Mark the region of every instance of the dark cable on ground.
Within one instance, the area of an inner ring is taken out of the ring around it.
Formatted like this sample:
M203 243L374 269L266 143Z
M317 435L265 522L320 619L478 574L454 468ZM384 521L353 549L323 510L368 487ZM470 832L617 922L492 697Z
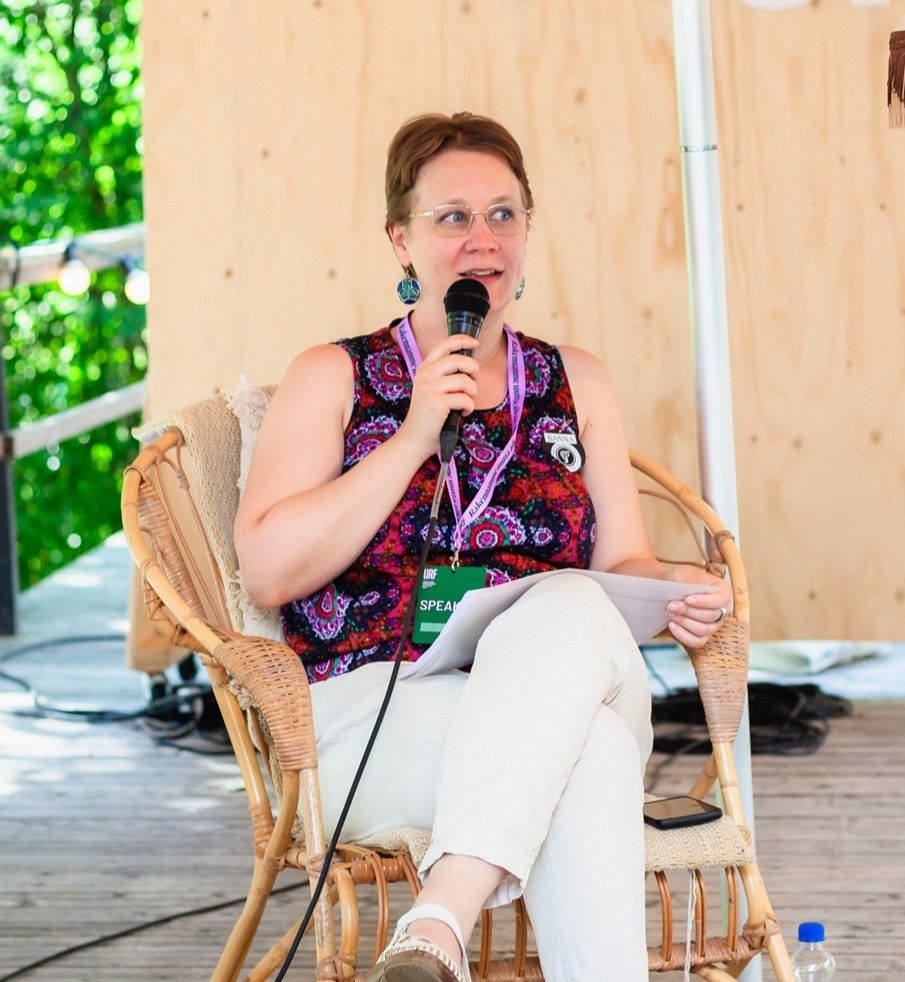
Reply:
M748 684L749 724L752 754L804 755L816 752L827 738L830 719L852 715L853 707L849 700L822 692L818 686L810 683L790 685L763 682ZM703 706L698 688L678 689L666 697L653 699L654 750L676 756L682 753L710 753L710 745Z
M52 703L34 689L26 679L0 670L0 679L21 689L31 697L32 709L0 709L5 714L27 718L61 719L87 723L105 723L135 721L160 745L207 755L231 754L228 741L215 735L222 727L210 686L199 684L176 685L170 694L150 699L145 705L136 710L124 711L82 706L65 706ZM125 641L124 634L96 634L52 637L16 646L0 654L0 664L36 651L66 645ZM212 750L175 742L193 734L218 747ZM180 663L180 676L187 680L193 674ZM212 714L218 720L216 728L203 725ZM173 719L174 712L180 715Z
M647 772L645 776L645 793L653 794L665 770L678 759L688 753L696 752L701 745L705 745L709 749L710 745L709 737L702 737L698 736L688 740Z
M87 941L64 949L21 967L1 977L0 982L10 982L34 970L73 954L99 946L103 944L181 919L213 912L242 904L246 901L246 895L198 908L188 909ZM270 894L276 895L300 889L308 884L304 881L275 889Z
M783 684L763 682L748 684L749 726L752 754L803 755L815 753L827 738L830 718L852 715L850 700L824 693L814 684ZM676 760L686 754L709 754L711 746L699 690L695 687L675 689L667 683L651 663L647 652L668 646L655 644L642 646L641 652L649 674L656 680L663 694L652 699L652 719L654 730L653 752L668 755L647 773L646 792L651 794L667 768Z
M107 634L64 636L42 639L13 647L0 654L0 664L22 655L49 647L53 647L65 644L90 643L125 641L125 635L121 633Z
M785 685L757 683L749 685L749 708L752 754L812 754L825 742L830 718L852 715L851 701L824 693L815 685ZM179 685L172 695L154 699L139 710L125 712L82 707L60 707L47 702L27 681L0 669L0 679L23 689L33 697L34 710L2 710L13 715L35 718L68 718L90 723L137 720L157 744L201 754L215 755L232 753L228 739L205 737L221 749L211 751L174 742L196 732L204 711L204 700L212 694L209 686ZM709 753L710 743L700 694L696 688L673 690L651 664L643 647L641 651L647 669L666 694L653 700L654 750L668 755L649 772L646 791L651 794L666 768L686 753ZM418 589L437 524L437 514L448 464L441 464L431 515L387 690L329 846L314 892L276 981L282 980L296 953L322 891L346 819L394 689L415 610ZM245 897L174 914L60 951L1 977L0 982L7 982L39 967L76 952L185 917L214 911L243 902ZM67 644L125 641L124 634L51 637L0 652L0 664L34 651ZM161 712L185 707L190 702L193 716L184 722L167 723L159 717ZM275 895L302 887L303 883L272 890ZM192 673L180 665L180 676L191 679Z

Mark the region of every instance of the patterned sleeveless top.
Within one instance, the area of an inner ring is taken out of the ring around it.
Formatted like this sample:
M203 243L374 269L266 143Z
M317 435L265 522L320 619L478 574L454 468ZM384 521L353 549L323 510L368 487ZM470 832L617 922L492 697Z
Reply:
M560 354L554 346L519 334L525 360L526 396L514 454L497 485L490 504L466 532L460 563L488 567L488 586L556 568L588 568L596 535L595 512L580 471L572 471L551 452L556 446L544 434L579 434L576 412ZM369 662L392 660L417 568L439 469L438 457L432 456L416 472L402 500L354 563L318 592L282 606L281 612L285 641L300 655L311 683L345 673ZM354 405L345 436L343 473L395 433L407 415L412 383L389 326L374 333L337 342L350 356L354 369ZM467 507L491 465L512 434L508 395L498 407L473 413L462 421L460 442L455 452L463 509ZM439 511L438 537L427 561L441 564L450 562L455 518L446 496ZM409 640L403 658L414 662L427 647Z

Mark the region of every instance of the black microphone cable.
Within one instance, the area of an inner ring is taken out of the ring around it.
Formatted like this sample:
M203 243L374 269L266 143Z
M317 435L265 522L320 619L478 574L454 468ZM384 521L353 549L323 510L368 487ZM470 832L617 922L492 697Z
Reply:
M275 981L281 982L292 962L322 892L343 827L386 712L394 689L402 662L402 655L414 618L418 590L437 525L438 514L449 464L447 459L441 463L433 498L427 532L422 548L410 598L393 662L393 667L384 697L345 802L339 816L335 830L323 860L320 873L308 906Z
M451 459L459 438L461 412L451 411L443 425L440 436L440 468L434 493L428 527L399 640L393 660L393 668L382 703L337 823L336 829L326 852L314 892L275 982L281 982L293 959L321 894L340 835L391 698L398 676L405 644L413 622L419 587L437 523L439 508ZM443 300L447 318L447 328L450 334L464 333L476 338L490 307L489 293L482 282L469 278L464 278L454 282L447 291Z

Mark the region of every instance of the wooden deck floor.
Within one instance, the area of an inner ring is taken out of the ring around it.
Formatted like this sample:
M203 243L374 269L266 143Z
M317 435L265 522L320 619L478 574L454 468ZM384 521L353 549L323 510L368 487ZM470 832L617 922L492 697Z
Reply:
M249 822L237 770L229 757L202 756L155 745L146 733L127 723L92 725L0 715L0 978L45 955L146 921L244 895L250 873ZM840 967L836 978L869 982L899 978L905 971L905 847L905 748L901 740L905 702L861 702L852 718L834 721L826 745L816 756L754 758L758 849L764 876L788 940L800 919L824 919ZM208 977L238 909L186 917L67 957L21 977L39 980L200 980ZM62 645L3 664L2 669L26 676L51 697L135 705L143 698L138 679L123 672L121 644L100 643L90 646ZM303 890L275 898L265 922L275 934L303 907ZM700 758L689 758L672 763L658 784L657 792L682 791ZM290 978L312 979L311 943L306 940ZM6 685L0 687L0 708L23 704ZM77 611L63 621L79 626Z

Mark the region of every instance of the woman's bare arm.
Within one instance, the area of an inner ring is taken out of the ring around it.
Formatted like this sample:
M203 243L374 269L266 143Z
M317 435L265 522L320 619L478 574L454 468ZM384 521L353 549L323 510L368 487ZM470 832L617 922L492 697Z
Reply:
M690 647L700 646L717 628L720 608L731 606L730 586L722 580L693 566L662 564L654 555L644 523L639 495L632 471L624 429L614 389L601 362L589 353L577 348L563 347L561 351L579 419L580 438L586 453L583 477L594 504L597 521L597 537L591 561L593 569L638 576L697 583L715 587L714 592L692 595L669 604L670 630L677 639Z
M236 547L246 589L256 601L270 608L316 591L348 567L360 554L401 499L418 467L436 450L438 433L451 407L470 412L477 364L471 358L451 353L472 340L446 339L428 354L417 374L409 413L397 432L343 474L344 431L351 415L353 398L353 369L348 354L336 345L323 345L304 352L295 359L274 396L256 443L248 479L235 522Z

